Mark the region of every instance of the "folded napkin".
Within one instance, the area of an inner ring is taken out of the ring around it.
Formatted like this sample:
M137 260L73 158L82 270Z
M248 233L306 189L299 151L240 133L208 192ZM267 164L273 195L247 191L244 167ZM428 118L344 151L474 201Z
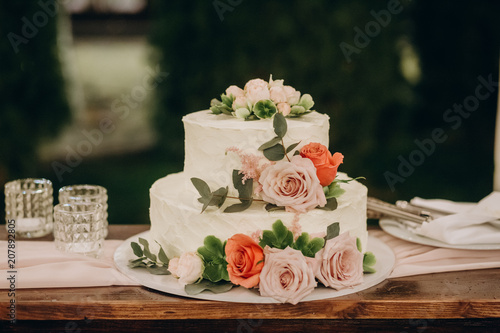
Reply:
M446 243L454 245L487 244L500 244L500 192L493 192L476 204L470 203L455 203L450 201L437 199L426 200L419 198L412 199L410 203L424 208L441 210L452 214L437 218L429 222L425 222L419 227L415 229L415 233Z
M500 267L500 250L467 250L442 248L422 245L406 241L392 236L380 230L369 230L370 235L381 240L392 249L396 257L396 262L393 270L389 277L392 278L442 272L461 271L478 269L495 268ZM377 258L377 260L382 260L382 258Z
M40 288L85 287L120 285L139 285L120 272L115 268L113 258L115 250L124 241L118 240L105 240L102 255L97 259L78 254L65 253L57 250L54 242L44 241L16 241L16 260L15 264L16 278L16 288ZM0 260L0 276L9 277L12 270L8 265L7 259ZM0 289L8 289L11 283L3 277L0 281ZM0 241L0 253L7 255L7 241Z

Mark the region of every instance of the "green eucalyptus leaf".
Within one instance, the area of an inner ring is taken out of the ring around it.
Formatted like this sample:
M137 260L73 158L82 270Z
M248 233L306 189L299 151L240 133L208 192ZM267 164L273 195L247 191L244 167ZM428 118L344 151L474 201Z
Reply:
M212 197L209 203L209 205L211 205L216 206L220 208L226 200L228 192L228 187L222 187L212 193Z
M160 245L160 249L158 255L158 259L167 266L169 262L169 259L161 246Z
M210 188L206 182L201 179L194 177L190 179L192 183L195 187L199 193L202 198L207 198L211 195L211 191Z
M234 285L231 283L225 282L221 282L215 283L204 279L198 283L186 285L184 291L189 295L196 295L206 290L216 294L226 292L232 289Z
M296 150L293 155L293 156L300 155L300 151L298 150Z
M243 204L244 201L249 201L252 199L253 185L253 179L247 179L243 184L243 180L244 174L240 174L238 170L233 170L232 176L234 188L238 191L240 200L241 200Z
M259 151L263 151L264 150L272 147L280 143L282 139L279 137L274 137L274 138L267 142L261 145L258 149Z
M318 209L322 209L327 211L331 211L335 210L338 206L338 202L337 202L336 198L330 198L326 200L328 201L327 202L324 207L318 207Z
M282 160L285 156L285 150L283 146L284 145L278 144L276 145L271 147L263 150L263 153L266 158L271 161L278 161Z
M141 260L139 261L137 261L129 262L128 265L129 268L145 268L147 267L146 263L145 263Z
M150 266L146 267L149 273L156 275L169 275L171 274L167 267L168 266L154 265L152 266Z
M144 249L143 250L144 255L149 259L154 262L157 260L156 255L155 255L151 253L149 248L149 244L147 240L143 238L139 238L139 243L143 245Z
M276 211L285 210L285 207L281 206L278 206L274 204L268 203L265 207L266 211L270 212L272 211Z
M141 246L139 244L135 242L131 242L131 244L130 244L133 250L133 252L137 257L141 257L143 256L143 252Z
M327 232L325 237L325 241L327 241L338 236L340 233L340 226L339 222L337 222L330 224L327 228Z
M295 143L291 145L286 149L286 153L289 153L290 152L297 147L300 142L296 142L298 143Z
M241 200L241 203L235 204L232 205L227 207L224 211L224 213L230 213L241 212L249 208L251 205L253 201L253 199L249 199L251 200Z
M276 134L279 138L283 138L285 135L287 131L287 123L285 117L280 113L276 113L273 120L273 124L274 130Z

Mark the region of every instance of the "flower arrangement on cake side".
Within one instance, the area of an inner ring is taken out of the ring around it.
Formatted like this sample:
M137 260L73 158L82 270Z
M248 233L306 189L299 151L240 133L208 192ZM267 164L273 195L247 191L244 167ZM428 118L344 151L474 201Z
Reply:
M220 239L212 235L207 236L196 252L183 253L178 257L169 259L161 247L157 256L151 253L147 240L139 237L139 243L131 242L133 252L139 258L130 260L129 267L133 268L142 267L154 274L173 274L187 294L194 295L206 290L216 293L227 292L235 286L258 290L261 296L271 297L281 302L296 304L314 290L319 284L338 290L363 283L363 273L374 273L375 256L369 252L362 253L360 240L345 233L340 233L339 222L333 222L322 234L312 235L300 231L299 216L313 209L336 210L337 198L345 192L340 185L354 180L337 179L337 171L344 158L341 153L331 154L327 147L319 143L311 142L297 150L299 142L286 145L287 122L285 116L298 116L309 112L313 104L310 95L302 95L294 89L283 85L283 80L265 82L257 78L248 82L244 90L234 86L229 87L222 96L222 102L212 102L212 112L230 114L243 119L264 118L273 118L274 137L259 147L260 154L245 153L236 147L229 147L225 153L238 155L241 161L241 169L232 171L233 186L238 192L238 197L228 196L228 186L212 190L204 180L197 178L190 178L198 193L202 213L210 206L221 208L228 199L239 201L224 208L224 213L241 212L250 207L254 201L264 202L267 211L283 209L296 215L292 226L286 227L281 220L274 221L271 230L256 230L250 235L238 233L226 239ZM284 94L280 98L276 97L279 91Z
M273 80L271 76L268 82L261 79L255 79L248 81L242 89L235 85L232 85L226 89L225 94L221 94L221 99L212 99L210 110L215 114L225 114L234 116L241 119L251 120L271 118L277 112L289 117L298 117L311 112L314 104L312 97L308 94L302 94L293 87L283 84L285 80Z
M157 256L149 251L149 242L145 239L139 237L139 243L132 242L131 247L138 258L129 260L129 268L145 268L153 274L167 275L172 274L178 281L188 295L195 295L206 290L215 293L227 292L235 286L258 290L261 296L273 298L280 302L295 304L311 293L319 284L338 290L355 286L363 282L363 273L374 273L375 256L370 252L361 253L361 246L358 240L347 233L339 234L339 223L331 224L323 236L313 238L307 233L302 233L298 238L294 238L293 233L278 219L273 225L271 230L257 231L254 235L236 234L223 241L214 236L206 236L203 245L195 252L188 252L169 260L161 247Z

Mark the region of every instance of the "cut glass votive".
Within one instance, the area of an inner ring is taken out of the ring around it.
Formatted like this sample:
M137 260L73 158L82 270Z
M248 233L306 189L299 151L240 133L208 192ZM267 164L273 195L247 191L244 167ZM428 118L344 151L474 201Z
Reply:
M56 248L61 251L65 252L82 254L93 257L99 257L102 252L104 243L103 224L103 212L102 205L97 203L88 203L81 202L77 203L69 203L59 204L54 207L54 237Z
M52 232L53 224L53 190L51 181L43 178L25 178L11 181L5 184L4 188L5 192L5 207L6 227L9 233L14 233L21 238L34 238L44 236Z
M106 188L96 185L80 184L82 185L72 185L63 187L59 189L59 194L58 198L60 203L76 203L80 202L93 203L98 203L102 205L103 213L103 227L104 239L108 233L108 206L107 202L108 198Z

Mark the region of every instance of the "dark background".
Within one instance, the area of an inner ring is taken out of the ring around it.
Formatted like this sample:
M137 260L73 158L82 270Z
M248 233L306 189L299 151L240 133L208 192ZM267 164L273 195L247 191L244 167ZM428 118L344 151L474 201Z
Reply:
M155 180L169 173L181 171L183 166L183 132L181 117L185 114L207 108L211 99L219 96L231 83L243 87L248 80L255 78L285 79L285 83L313 96L316 110L331 115L330 149L344 153L345 158L340 170L352 176L365 176L370 195L392 202L417 196L465 201L477 201L491 192L493 185L493 151L498 87L455 129L443 117L448 109L474 95L480 77L498 82L500 37L499 19L500 5L499 1L400 1L398 14L390 14L390 20L347 60L342 51L341 42L356 47L355 40L371 21L393 2L361 0L319 1L222 1L150 1L143 10L133 15L101 14L91 10L83 14L72 14L72 32L75 37L107 34L112 39L134 34L145 36L152 47L150 58L151 68L158 66L168 75L154 91L152 108L158 139L155 144L139 151L86 157L60 181L53 170L53 162L36 153L39 142L48 137L56 137L60 128L71 121L71 113L57 51L57 20L52 18L16 53L7 37L8 32L21 30L24 16L29 18L41 8L36 1L1 2L0 10L0 185L17 178L44 177L53 180L55 190L64 185L82 183L101 184L109 190L109 223L148 223L149 188ZM429 141L435 128L442 128L447 139L435 145L432 153L391 188L387 180L387 173L397 175L401 159L407 160L419 148L415 141ZM402 66L408 68L408 61L419 68L417 74L405 75Z

